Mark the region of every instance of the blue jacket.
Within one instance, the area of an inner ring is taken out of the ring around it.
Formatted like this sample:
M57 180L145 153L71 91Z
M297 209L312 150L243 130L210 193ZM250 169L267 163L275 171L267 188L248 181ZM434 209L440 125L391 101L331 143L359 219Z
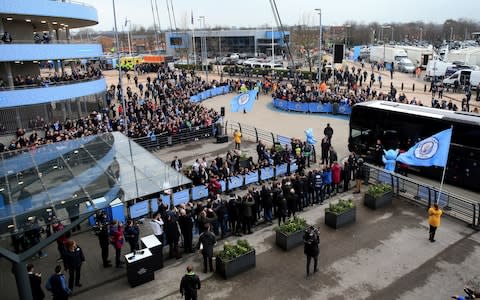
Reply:
M323 173L325 177L324 180L325 184L331 184L332 182L332 173L331 169L327 169L329 170L325 170Z

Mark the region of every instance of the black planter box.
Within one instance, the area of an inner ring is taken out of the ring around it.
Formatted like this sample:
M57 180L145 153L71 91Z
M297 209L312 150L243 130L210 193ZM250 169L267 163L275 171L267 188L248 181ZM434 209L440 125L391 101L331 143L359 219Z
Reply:
M298 231L290 234L286 234L277 230L276 233L276 245L277 245L284 250L288 251L289 250L294 248L302 244L303 244L303 242L304 230Z
M227 279L243 272L247 270L255 267L256 261L255 250L253 250L239 257L233 259L229 261L222 261L217 255L216 260L216 272L222 276Z
M393 195L392 191L389 191L378 197L375 197L366 193L364 197L364 205L370 208L375 210L375 209L383 207L389 205L391 205L392 201L392 197Z
M347 211L341 214L335 214L328 211L325 212L325 224L330 227L337 229L345 225L352 223L354 223L356 219L356 208L354 205L354 207Z

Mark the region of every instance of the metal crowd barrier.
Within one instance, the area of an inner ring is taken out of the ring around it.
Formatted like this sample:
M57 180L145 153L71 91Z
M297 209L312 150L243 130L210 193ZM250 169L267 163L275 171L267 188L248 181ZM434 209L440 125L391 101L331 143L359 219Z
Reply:
M242 134L242 138L245 138L249 140L253 140L257 143L261 141L271 146L277 144L281 145L290 144L291 138L280 135L261 129L248 125L237 122L228 122L228 120L225 124L225 134L232 137L234 130L239 130ZM316 162L316 150L314 145L312 145L313 151L310 157L315 164Z
M368 174L367 181L370 183L384 183L390 185L395 195L400 196L428 209L434 203L439 199L439 204L443 209L444 213L452 217L467 223L471 227L480 231L480 203L446 191L441 192L440 198L438 198L440 192L438 188L429 185L401 175L396 173L390 172L376 166L369 164L365 164L367 174Z
M188 129L182 129L178 132L173 134L167 133L162 133L157 135L135 138L132 140L134 141L144 148L150 151L157 149L175 145L189 142L197 140L209 138L214 136L214 125L206 127L201 126L199 127L193 127Z

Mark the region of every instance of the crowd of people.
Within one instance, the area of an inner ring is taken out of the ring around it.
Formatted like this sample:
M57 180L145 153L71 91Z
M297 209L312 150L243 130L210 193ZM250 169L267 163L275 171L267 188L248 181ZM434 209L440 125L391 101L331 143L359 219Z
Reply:
M34 86L47 87L51 85L60 84L64 84L69 82L85 80L86 79L91 79L100 78L102 75L100 68L95 67L92 65L85 70L73 69L71 73L67 73L59 74L56 72L53 74L48 76L36 75L18 75L14 76L13 81L14 87L29 87ZM8 89L8 82L3 79L0 79L0 89Z
M124 109L120 101L122 91L116 86L111 86L107 93L107 105L85 117L73 120L67 118L64 122L58 121L47 123L40 117L29 121L31 128L43 128L43 133L34 131L27 136L25 129L17 128L16 137L7 145L0 145L0 151L16 150L28 147L34 147L44 144L69 140L80 137L114 131L120 131L132 138L149 137L153 139L157 135L164 133L174 135L182 130L189 130L202 127L209 127L219 120L220 114L212 109L208 109L200 104L191 102L190 96L220 85L219 81L206 82L195 76L191 77L186 72L178 72L162 67L153 79L148 77L145 83L139 82L137 76L134 77L135 88L128 87L125 92L126 111L125 109L126 120L122 116Z

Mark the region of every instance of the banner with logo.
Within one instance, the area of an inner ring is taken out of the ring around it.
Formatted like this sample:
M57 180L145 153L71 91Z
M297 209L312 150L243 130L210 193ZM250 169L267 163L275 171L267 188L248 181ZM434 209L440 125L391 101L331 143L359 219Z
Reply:
M198 185L200 186L196 186L191 189L192 195L192 200L198 200L204 198L208 196L208 190L207 186L203 185Z
M276 167L276 171L275 175L277 176L282 175L287 173L287 163L285 163L283 164L277 165Z
M224 180L220 180L218 181L221 186L221 191L224 192L226 191L226 181Z
M333 109L333 107L331 103L326 103L316 102L314 103L309 103L309 111L313 113L331 113Z
M295 111L300 112L323 113L333 113L333 103L309 102L311 103L291 101L278 99L273 99L273 105L277 108L283 110ZM339 107L338 112L340 114L351 115L351 106L347 103L339 103Z
M260 169L260 179L262 180L266 180L274 177L274 168L270 167L267 167Z
M173 202L174 206L181 205L179 204L185 203L189 201L189 190L187 189L185 190L179 191L174 193L173 196Z
M340 103L339 106L338 112L339 114L350 115L352 111L351 106L347 103Z
M253 106L256 100L258 92L257 90L249 90L248 92L242 93L234 97L231 101L231 110L232 112L236 112L245 110L246 112L250 112L253 108Z
M233 176L228 178L228 189L230 190L243 186L243 176Z
M274 99L273 102L274 107L276 107L283 110L288 110L288 101L279 99Z
M258 172L250 172L246 174L245 175L245 185L258 182Z
M195 103L200 102L209 98L224 94L229 92L230 90L230 86L220 86L222 87L218 87L204 91L190 97L190 101Z
M142 217L148 214L149 212L149 201L145 200L147 201L144 201L138 202L129 207L129 212L130 218L134 219Z
M308 112L309 104L307 103L291 101L289 101L288 104L288 110L292 111L303 112Z
M295 161L291 163L290 166L290 172L293 173L297 171L298 170L298 166L296 161Z

